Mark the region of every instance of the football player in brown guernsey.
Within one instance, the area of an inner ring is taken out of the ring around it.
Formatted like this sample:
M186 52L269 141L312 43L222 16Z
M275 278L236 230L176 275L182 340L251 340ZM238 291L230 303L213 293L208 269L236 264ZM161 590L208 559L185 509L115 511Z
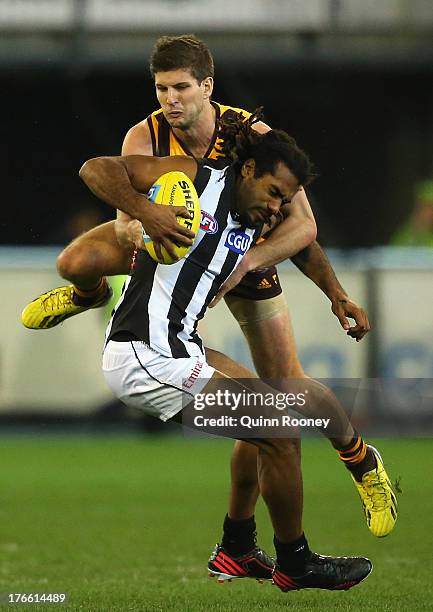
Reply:
M289 314L274 265L289 258L328 296L334 313L349 336L359 342L370 328L366 312L351 300L338 281L326 256L316 241L316 223L305 193L302 188L283 208L285 217L268 239L250 249L242 261L240 270L235 272L241 282L224 297L247 339L257 373L263 379L276 381L282 392L291 379L306 377L298 358ZM251 115L246 111L212 101L214 65L207 45L192 35L159 38L154 48L150 64L160 108L128 131L123 142L122 155L189 155L196 158L220 156L216 127L219 118L241 113L246 120ZM55 289L41 295L24 309L22 319L24 326L34 329L51 328L72 315L106 304L111 292L105 276L128 273L134 249L143 247L141 224L120 211L116 220L97 227L74 240L58 257L57 265L60 275L74 284ZM344 464L349 470L363 502L368 527L377 536L387 535L394 526L390 488L384 486L383 467L375 454L348 421L345 435L329 439ZM234 446L231 467L231 485L229 510L224 522L223 548L237 558L255 549L255 531L254 512L259 493L257 473L257 450L253 445L239 441ZM173 242L191 245L193 234L176 222L176 215L188 216L186 209L153 205L143 226L155 244L157 255L161 244L174 257ZM253 127L261 134L271 128L259 120ZM230 279L217 298L230 286ZM320 416L319 405L313 416ZM348 317L356 323L350 327Z

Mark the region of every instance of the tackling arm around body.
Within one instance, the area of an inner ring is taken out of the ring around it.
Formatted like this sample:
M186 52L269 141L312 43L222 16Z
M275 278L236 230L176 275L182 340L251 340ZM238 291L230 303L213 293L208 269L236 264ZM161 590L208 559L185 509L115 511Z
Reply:
M185 208L181 207L174 208L155 205L151 210L157 214L159 218L152 220L151 216L144 222L138 221L122 210L118 210L115 225L116 236L120 245L127 248L143 249L143 227L152 240L157 255L161 257L161 247L164 246L168 253L175 259L174 242L178 245L190 245L194 236L193 232L179 236L175 239L177 229L174 223L173 210L176 216L182 216L186 218L189 214ZM151 137L147 121L144 120L130 128L125 137L122 146L122 156L140 155L153 157L153 150Z
M252 247L246 254L237 267L224 283L211 303L211 307L215 306L225 294L236 286L247 273L275 265L292 257L315 240L317 229L313 214L304 190L300 189L291 202L281 207L281 216L274 218L274 226L265 226L263 232L267 239Z
M92 192L103 201L141 223L150 237L158 243L159 247L164 246L173 259L178 259L173 249L173 242L191 245L194 236L192 232L178 224L176 219L178 215L189 219L190 214L185 207L173 207L163 206L151 203L145 195L152 185L162 174L175 170L183 171L194 181L197 169L197 163L192 158L182 157L175 157L159 158L147 156L136 155L123 157L101 157L88 160L80 170L80 176ZM155 247L156 254L161 257L161 253Z
M239 265L221 287L210 306L214 307L226 293L236 286L248 272L272 266L290 258L297 267L323 291L330 301L333 314L339 319L341 325L348 335L357 341L361 340L370 329L368 317L364 309L351 300L339 282L327 257L322 249L315 239L317 230L313 214L304 191L300 190L291 203L282 208L282 212L286 215L283 221L269 233L266 240L252 247L241 261ZM355 325L351 327L347 317L354 319Z

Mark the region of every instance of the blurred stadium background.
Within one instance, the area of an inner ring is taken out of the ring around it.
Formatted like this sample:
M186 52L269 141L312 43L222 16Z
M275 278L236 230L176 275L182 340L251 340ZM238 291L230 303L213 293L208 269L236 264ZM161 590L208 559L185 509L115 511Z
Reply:
M140 526L139 510L121 505L133 488L147 487L147 479L127 481L129 451L139 461L149 461L144 449L116 441L113 452L124 469L109 463L110 445L53 442L52 438L36 437L54 431L104 432L149 431L155 426L115 404L100 372L100 352L107 313L88 312L49 332L28 332L18 322L22 307L41 292L62 283L55 271L55 258L63 246L82 230L110 218L110 211L88 193L78 178L78 169L88 157L118 153L126 130L157 107L148 67L149 52L159 35L192 32L207 42L214 55L216 67L215 100L252 110L264 104L266 122L289 131L312 156L320 176L309 192L318 220L320 243L325 246L343 284L353 299L367 307L374 329L360 345L346 338L320 292L289 263L279 266L304 367L310 375L326 378L423 380L414 401L395 395L389 409L412 434L415 416L427 435L432 432L431 383L433 372L433 248L420 244L414 247L393 246L398 231L414 213L420 181L433 181L433 6L431 0L144 0L0 0L0 65L3 216L0 225L0 281L2 300L0 359L0 423L4 434L27 431L32 437L24 442L4 436L3 455L7 471L5 513L17 519L0 548L6 556L1 591L11 586L41 590L56 577L58 587L75 577L77 594L84 580L90 594L79 609L126 609L109 603L146 583L138 569L130 585L117 565L105 586L108 600L99 606L95 602L104 579L96 572L94 581L61 570L46 550L40 573L28 561L29 554L38 559L49 520L55 525L49 532L57 551L64 545L64 532L80 528L80 548L90 541L82 523L77 528L81 494L88 508L95 508L94 558L83 557L82 563L105 564L106 537L99 523L97 494L109 504L111 490L118 501L111 511L114 554L129 564L139 547L132 542ZM211 444L212 457L223 466L210 472L209 483L195 473L194 461L188 463L189 448L170 445L167 450L198 486L191 500L212 515L204 500L208 498L223 512L229 447ZM208 344L249 365L246 344L222 305L206 318L201 330ZM56 462L71 475L77 507L65 524L55 523L56 508L71 508L72 491L61 492ZM171 600L172 594L161 590L150 606L127 609L207 609L206 601L196 608ZM392 610L401 604L393 598L396 580L385 588L386 604L373 592L364 609ZM431 446L416 446L404 446L404 456L416 456L431 475ZM403 526L390 556L410 548L415 534ZM428 609L424 599L417 601L419 574L409 580L413 609ZM188 583L203 564L203 551L197 543L197 565L189 576L177 571L176 580ZM131 537L130 559L125 560L126 548L116 549L118 524L126 531L118 537ZM306 502L324 484L311 467ZM353 541L352 517L348 511L339 528ZM170 546L179 535L174 510L169 519ZM423 514L415 526L428 551ZM427 514L430 503L422 490L415 502ZM240 609L224 595L216 610ZM388 441L390 454L398 466L399 448ZM407 554L401 577L417 562ZM20 563L12 564L14 541L18 543ZM321 450L314 450L310 465L322 462ZM33 525L23 508L32 508L38 520ZM87 467L95 461L98 466L87 481ZM33 552L22 542L27 536L36 544ZM89 533L92 523L91 509L84 514ZM48 493L48 502L35 501L40 491ZM356 516L357 543L364 538ZM186 507L179 514L186 523L191 519ZM268 603L267 594L254 602L259 607ZM105 481L104 465L116 474ZM120 592L113 588L119 575L123 581ZM345 610L357 605L351 594ZM331 504L327 509L330 525L334 516ZM160 492L155 499L170 505ZM173 483L163 480L169 495ZM273 609L280 609L272 592ZM219 524L210 537L218 538ZM70 541L65 548L76 554Z
M433 250L386 247L413 212L418 182L433 179L433 10L430 0L284 0L240 0L235 4L223 1L51 0L0 0L0 76L3 104L2 138L4 157L1 165L4 211L0 232L0 276L3 295L0 410L2 414L59 412L87 415L111 400L100 372L99 359L104 321L100 312L87 313L48 333L30 333L19 326L20 307L42 291L62 283L55 273L55 258L62 246L86 228L110 218L111 211L88 192L76 174L82 162L93 155L118 154L125 131L157 107L148 67L149 52L159 34L192 31L207 41L216 59L215 99L252 110L263 103L268 123L291 132L314 159L320 176L310 191L319 225L319 241L327 248L345 287L353 298L367 307L375 330L359 345L345 338L321 293L289 263L280 266L304 367L311 375L326 377L406 377L429 378L433 377ZM208 344L250 364L244 341L222 305L202 326Z

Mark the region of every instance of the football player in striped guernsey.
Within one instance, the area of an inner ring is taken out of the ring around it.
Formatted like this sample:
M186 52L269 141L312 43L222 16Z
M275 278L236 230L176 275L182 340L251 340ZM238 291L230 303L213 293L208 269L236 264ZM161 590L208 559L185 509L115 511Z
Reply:
M221 285L239 264L260 234L282 220L285 208L313 176L309 158L284 131L272 130L262 135L250 128L257 117L253 115L246 121L235 117L221 122L224 160L213 160L184 157L127 156L118 158L96 158L85 163L79 174L96 196L141 222L150 202L145 195L159 176L173 170L181 170L193 181L203 209L217 224L212 233L200 230L191 248L184 258L169 266L155 262L144 249L137 255L134 267L107 328L103 364L104 375L115 395L129 406L137 408L164 421L181 417L185 406L193 402L195 396L229 391L239 396L251 386L232 377L254 379L254 374L225 356L204 348L196 326ZM348 589L365 579L372 570L372 563L364 557L333 557L318 555L310 550L302 526L302 485L298 439L261 435L260 430L242 444L252 446L256 454L256 472L260 491L267 506L275 534L274 540L277 557L272 576L274 582L283 592L305 588ZM210 571L221 578L268 577L269 559L251 541L252 548L237 555L224 545L217 546L209 562ZM334 401L321 385L311 380L302 382L302 388L308 387L309 403L322 404L326 412ZM256 379L253 391L265 394L273 389ZM249 415L250 407L246 404L237 407L238 422ZM240 428L228 436L244 438L246 430ZM291 389L299 387L295 380Z
M359 341L369 329L368 319L364 311L349 298L339 283L324 253L314 240L316 233L315 221L304 190L300 189L292 199L290 206L285 206L287 216L268 239L251 249L233 275L242 275L241 282L224 297L248 341L256 370L262 379L279 381L282 391L292 378L302 379L305 375L297 355L293 332L286 303L273 265L290 257L328 296L334 312L349 335ZM150 62L160 108L128 131L122 147L122 155L190 155L195 158L218 158L222 154L217 146L217 120L221 117L236 117L241 113L247 120L251 113L213 102L212 97L214 65L207 45L190 35L162 38L157 41ZM73 241L58 258L59 273L74 284L49 291L32 302L25 308L22 319L25 326L35 329L49 328L69 317L106 302L110 291L104 276L128 272L134 247L141 247L141 224L120 210L117 220L95 228ZM348 467L362 500L368 527L375 536L385 536L393 529L396 511L387 478L379 459L347 422L346 434L330 440L344 464ZM224 546L238 555L253 545L255 532L254 511L259 492L256 465L256 450L252 445L236 442L232 458L232 481L229 511L224 523ZM192 235L176 223L176 214L188 214L183 210L156 206L142 220L145 230L155 243L159 243L172 253L172 242L191 244ZM266 133L270 128L260 120L252 128L259 133ZM213 232L212 220L203 218L203 227ZM355 319L355 325L350 327L347 316Z

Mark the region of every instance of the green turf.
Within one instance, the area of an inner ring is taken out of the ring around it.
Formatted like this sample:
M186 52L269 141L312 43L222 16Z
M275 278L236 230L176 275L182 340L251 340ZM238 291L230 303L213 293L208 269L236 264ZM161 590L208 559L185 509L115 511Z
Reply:
M1 448L1 483L0 592L68 592L70 601L62 609L93 611L229 611L248 610L345 611L432 610L432 543L433 489L432 440L382 441L378 442L392 476L402 475L398 528L389 538L377 540L367 531L356 492L348 475L324 440L304 443L303 462L305 489L305 529L312 548L325 554L363 554L373 559L374 571L366 582L348 592L303 591L283 594L274 586L246 580L220 585L206 576L206 560L219 535L226 507L230 445L229 441L168 438L59 438L27 439L3 438ZM265 509L262 504L256 513L261 545L272 551L272 536ZM55 606L7 606L11 609L59 609Z

